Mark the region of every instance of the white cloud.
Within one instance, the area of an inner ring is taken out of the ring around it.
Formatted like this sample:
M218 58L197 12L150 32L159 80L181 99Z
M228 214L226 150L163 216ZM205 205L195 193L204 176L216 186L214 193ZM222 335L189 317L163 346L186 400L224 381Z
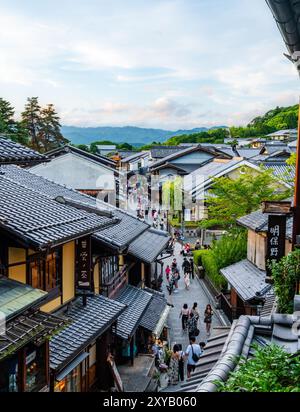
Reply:
M12 101L19 113L27 96L38 95L46 103L51 100L60 111L63 122L88 125L130 124L145 125L156 127L180 128L217 124L240 124L249 122L253 116L261 113L276 105L282 105L294 103L298 80L293 67L282 55L284 46L270 12L260 0L247 1L226 0L226 8L221 8L213 1L159 0L135 0L107 2L103 0L89 0L72 3L68 0L53 0L59 9L45 2L37 4L4 0L6 7L0 5L1 48L0 71L0 87L4 96Z

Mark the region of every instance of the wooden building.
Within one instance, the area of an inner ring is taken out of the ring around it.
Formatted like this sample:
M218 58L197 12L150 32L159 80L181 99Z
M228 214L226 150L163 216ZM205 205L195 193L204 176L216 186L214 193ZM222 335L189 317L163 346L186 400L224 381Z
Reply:
M2 166L0 170L0 263L1 273L5 276L48 292L41 308L45 312L69 318L70 323L50 341L50 391L85 391L97 389L109 389L113 384L106 356L113 352L117 361L122 363L129 353L130 364L138 352L128 348L134 348L134 342L153 296L148 292L144 292L143 265L161 258L161 254L168 243L169 237L165 232L155 231L147 224L126 212L79 192L60 185L15 166ZM155 246L146 241L142 256L134 241L138 238L142 249L143 235L155 241ZM131 325L127 334L122 332L122 323L126 325L129 320ZM157 313L156 324L162 324L161 313ZM137 269L133 276L129 273L135 264Z
M221 294L221 306L227 316L231 320L237 318L241 315L256 315L267 308L271 311L275 298L274 291L271 285L266 283L266 266L267 244L268 214L259 210L237 219L237 223L244 227L248 230L247 243L247 257L248 258L220 270L228 282L228 293ZM285 254L288 254L292 249L292 217L287 219L286 229Z

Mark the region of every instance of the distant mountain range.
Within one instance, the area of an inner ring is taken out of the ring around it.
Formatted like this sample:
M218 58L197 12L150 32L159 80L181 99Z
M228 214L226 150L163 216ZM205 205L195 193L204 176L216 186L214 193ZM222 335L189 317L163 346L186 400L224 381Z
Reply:
M128 143L136 146L149 144L155 141L161 143L174 136L186 134L191 134L211 130L209 129L223 128L227 126L218 126L211 128L201 127L188 130L180 130L174 131L158 129L144 128L130 126L120 127L87 127L63 126L61 130L63 135L74 144L89 144L95 141L99 141L108 140L117 143Z

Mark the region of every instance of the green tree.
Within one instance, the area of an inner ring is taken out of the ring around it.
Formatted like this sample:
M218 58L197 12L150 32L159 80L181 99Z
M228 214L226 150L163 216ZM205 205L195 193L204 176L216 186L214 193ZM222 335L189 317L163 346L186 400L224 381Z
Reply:
M28 131L29 139L29 145L35 150L39 151L43 151L43 147L39 137L40 130L42 126L41 117L41 108L38 102L38 97L32 97L27 99L27 102L24 110L21 114L22 121L22 126Z
M79 144L77 145L73 145L76 147L81 150L88 152L90 152L90 150L88 146L83 144Z
M14 121L14 109L9 102L0 97L0 133L6 136L12 140L19 143L26 145L28 144L28 135L27 131L20 122Z
M201 222L201 226L206 228L215 226L228 230L232 230L237 227L236 219L258 209L264 200L280 200L284 199L290 195L291 191L275 180L271 170L266 170L262 169L258 172L253 172L253 170L247 167L240 168L241 174L237 177L233 178L226 176L213 179L213 184L206 199L206 203L208 208L208 219Z
M2 98L0 98L0 133L7 134L9 134L13 132L13 130L15 122L13 118L14 114L14 109L9 102L5 100Z
M270 265L272 273L272 277L274 282L274 289L278 300L278 304L280 313L293 313L293 302L296 291L296 285L300 278L300 250L295 250L282 258L278 263L273 261Z
M120 143L122 144L118 144L117 147L120 150L125 150L132 151L134 149L132 145L128 143Z
M41 109L40 116L40 123L39 127L38 138L40 146L42 152L46 152L48 151L64 145L64 144L69 143L67 139L63 137L60 130L61 126L59 117L55 109L53 104L48 104L45 108Z

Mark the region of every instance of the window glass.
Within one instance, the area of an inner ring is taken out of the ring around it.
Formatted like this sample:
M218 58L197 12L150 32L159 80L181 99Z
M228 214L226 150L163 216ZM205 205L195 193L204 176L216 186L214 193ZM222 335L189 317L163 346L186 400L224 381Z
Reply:
M54 387L55 392L81 392L81 368L79 364L76 368L61 381L56 383L55 388Z
M5 360L0 363L0 392L17 392L18 390L18 384L17 386L18 378L18 362L17 355L13 357Z
M55 288L61 286L61 250L60 248L49 254L48 254L46 258L41 256L32 258L32 259L29 265L29 272L32 287L40 289L47 291L50 291Z
M45 350L45 346L37 347L33 345L29 345L26 349L26 357L25 361L26 365L25 392L35 392L43 388L47 384L46 377L46 369Z

